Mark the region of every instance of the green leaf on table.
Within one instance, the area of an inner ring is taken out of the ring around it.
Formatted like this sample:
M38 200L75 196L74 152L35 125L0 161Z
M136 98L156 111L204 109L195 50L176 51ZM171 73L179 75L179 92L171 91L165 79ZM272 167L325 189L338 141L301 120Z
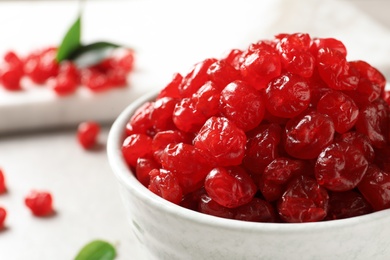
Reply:
M57 62L60 62L67 59L73 53L81 46L81 15L79 15L76 20L66 33L59 48L58 49L56 57Z
M116 251L114 247L114 246L107 242L102 240L94 240L83 247L80 251L75 258L75 260L113 260L116 256Z

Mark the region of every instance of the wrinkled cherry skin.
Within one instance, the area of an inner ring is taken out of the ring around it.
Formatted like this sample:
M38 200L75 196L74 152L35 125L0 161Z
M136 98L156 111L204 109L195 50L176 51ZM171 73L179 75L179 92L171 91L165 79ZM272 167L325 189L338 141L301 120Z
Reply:
M5 223L4 225L5 221L6 217L7 217L7 213L5 209L6 208L0 207L0 232L3 228L4 230Z
M52 207L53 200L51 194L48 192L42 191L38 191L32 190L25 198L25 204L31 211L33 215L40 217L47 216L53 214L53 205Z
M389 130L389 126L388 122L389 118L389 105L385 101L381 100L377 100L361 108L358 119L356 123L356 127L357 131L367 136L370 141L374 147L378 148L382 148L386 145L388 138Z
M148 136L144 134L133 134L125 138L122 147L122 153L128 165L132 167L136 167L137 163L137 159L141 157L151 157L153 156L152 151L152 139Z
M371 144L366 136L360 133L354 131L350 131L341 135L336 138L335 137L335 141L340 142L345 142L352 145L361 150L361 151L365 157L368 162L371 163L374 161L375 156L375 152Z
M262 174L266 166L279 156L278 150L278 146L280 142L281 138L281 132L282 130L280 126L276 124L271 124L267 125L262 125L254 130L252 132L246 144L245 156L243 160L243 165L247 170L253 174L260 175Z
M378 91L381 95L385 88L386 82L386 80L383 74L375 68L366 62L364 61L358 60L356 61L352 61L348 63L352 66L360 73L361 77L363 77L367 79L379 87Z
M219 60L210 65L207 72L209 78L220 90L224 88L230 83L241 78L241 75L239 70L235 69L232 65L227 62L223 60Z
M195 132L199 130L208 118L202 113L202 111L196 108L197 100L190 98L184 98L176 104L174 109L172 118L174 123L177 128L185 132Z
M279 201L277 206L279 215L284 221L291 223L314 222L321 221L326 217L328 210L329 196L327 190L319 185L314 179L302 175L292 180L288 185L287 189Z
M285 141L284 146L287 153L295 158L304 159L315 159L325 147L332 143L335 131L334 124L331 119L327 116L314 111L311 111L302 115L289 120L286 125L285 132Z
M198 208L199 212L214 216L220 217L222 218L233 219L235 215L235 209L225 207L219 204L210 198L207 194L203 194L200 198L199 205L198 203Z
M323 114L327 115L331 118L333 122L335 127L335 131L339 133L344 133L351 129L355 124L358 118L359 113L359 109L353 100L349 97L341 92L337 91L332 91L325 94L319 101L317 105L317 111Z
M170 171L162 169L153 169L150 173L150 182L148 188L149 190L163 198L175 204L179 204L181 202L183 193L181 188L177 179Z
M372 208L365 198L359 193L351 190L352 191L338 192L329 192L329 209L328 216L325 218L328 220L332 220L349 218L363 215L371 213L373 210Z
M368 162L361 150L350 144L343 142L335 143L324 149L318 157L315 167L315 175L318 183L330 190L335 191L346 191L351 190L357 186L366 172L368 166Z
M189 144L180 143L176 144L171 144L167 145L163 151L160 156L161 163L163 168L169 170L175 175L179 182L183 190L184 194L188 193L200 188L203 184L202 182L207 174L211 170L212 166L203 154L203 151Z
M194 107L196 111L201 112L204 116L209 117L218 115L220 111L219 107L220 105L220 97L221 91L216 85L216 84L211 81L208 81L196 92L193 94L191 98L194 103Z
M278 222L277 216L275 211L272 205L266 201L258 198L253 198L250 202L246 204L236 208L234 218L238 220L254 222L266 222L271 223Z
M239 167L234 166L229 168L219 167L215 168L206 176L205 183L205 188L207 193L211 199L215 201L219 204L225 207L230 208L235 208L243 205L251 201L256 193L257 189L255 184L251 178L243 169Z
M265 105L262 97L259 91L256 90L244 82L242 81L234 81L226 86L221 92L220 101L220 109L223 115L230 120L235 123L238 127L242 129L246 132L254 128L259 125L262 120L264 116L265 110Z
M177 101L177 99L169 98L170 97L165 97L163 98L157 99L153 104L152 113L151 111L150 118L151 122L153 126L153 128L156 132L161 131L173 129L175 128L175 126L172 119L172 115L176 105Z
M157 99L165 97L177 98L181 98L180 97L179 89L178 88L181 83L183 79L182 75L179 73L175 73L172 77L172 79L160 92L157 98Z
M294 117L298 115L302 112L309 106L310 100L310 90L309 86L306 81L302 78L294 74L286 73L272 80L268 85L266 89L266 97L265 101L267 109L270 113L276 116L288 118Z
M152 158L139 158L138 157L137 162L135 169L136 176L139 181L147 188L150 182L150 176L149 174L151 170L160 168L160 165Z
M182 132L177 130L165 130L167 131L163 131L156 133L157 134L153 137L152 144L152 148L154 157L156 161L161 162L161 155L166 147L170 144L186 143L189 144L191 143L191 139L189 136Z
M316 56L317 58L318 51L319 49L323 48L327 48L340 52L345 58L347 55L347 50L344 44L340 41L336 39L332 38L314 38L312 41L310 48L310 50L315 58Z
M206 152L210 159L220 166L240 165L244 156L247 138L243 130L239 128L232 122L228 119L223 117L212 117L207 120L194 139L194 146Z
M330 88L337 90L354 90L357 88L359 81L359 77L358 73L354 68L350 66L346 60L345 56L340 52L336 50L328 48L322 48L318 50L317 57L317 65L319 73L322 79L328 84Z
M375 211L377 211L390 208L390 173L384 171L380 169L374 165L370 165L367 170L366 174L358 186L359 190L365 198L368 201Z
M151 119L151 114L153 111L153 102L146 102L140 107L136 110L134 114L130 119L127 125L126 126L126 131L127 135L130 135L134 133L138 133L147 134L148 130L150 130L151 129L153 125Z

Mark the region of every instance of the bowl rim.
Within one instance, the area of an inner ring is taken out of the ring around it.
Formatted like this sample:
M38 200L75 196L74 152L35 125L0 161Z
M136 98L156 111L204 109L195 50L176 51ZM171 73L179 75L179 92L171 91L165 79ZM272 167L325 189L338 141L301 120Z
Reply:
M154 207L167 212L172 215L203 225L214 226L221 229L239 229L254 232L270 232L275 233L304 232L308 232L351 227L357 225L361 225L386 219L390 219L390 209L383 210L360 216L345 219L324 221L320 222L298 223L268 223L252 222L221 218L194 211L177 205L170 202L151 192L138 181L124 159L121 152L121 146L124 139L125 127L134 111L143 104L156 98L159 91L151 91L139 97L122 111L112 125L108 134L107 149L107 153L109 164L119 183L145 203L149 204Z

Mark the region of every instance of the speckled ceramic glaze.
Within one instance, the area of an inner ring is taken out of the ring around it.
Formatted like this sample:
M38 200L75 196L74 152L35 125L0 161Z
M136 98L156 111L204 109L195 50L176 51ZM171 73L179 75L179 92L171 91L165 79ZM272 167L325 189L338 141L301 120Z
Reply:
M129 106L118 118L113 125L109 135L107 147L109 161L112 169L120 184L121 193L131 227L149 259L158 259L181 260L192 259L196 260L229 259L268 259L272 260L283 259L297 260L310 259L336 259L347 260L351 259L374 260L390 259L390 210L383 211L359 217L342 220L314 223L296 224L283 224L255 223L219 218L188 210L168 202L147 190L143 185L138 182L122 157L121 150L125 126L131 116L140 105L156 96L155 92L139 99Z

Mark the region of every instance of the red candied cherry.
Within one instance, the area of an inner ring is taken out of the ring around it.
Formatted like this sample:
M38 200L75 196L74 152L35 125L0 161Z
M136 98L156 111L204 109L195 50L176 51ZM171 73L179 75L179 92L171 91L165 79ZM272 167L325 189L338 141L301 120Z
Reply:
M4 225L7 214L6 210L4 209L6 208L0 207L0 230L4 229Z
M240 69L243 80L247 81L251 85L255 88L259 90L265 88L270 80L280 75L282 67L279 55L276 51L271 51L267 48L260 49L260 48L255 51L248 54L244 59L241 65Z
M194 146L205 151L210 158L217 164L221 166L239 165L242 161L245 151L245 147L247 139L243 130L239 128L230 120L224 117L211 117L204 124L194 139Z
M354 101L346 95L341 92L337 91L332 91L325 94L319 101L317 105L317 112L328 115L332 120L334 124L335 131L339 133L344 133L351 129L355 124L358 118L359 110Z
M219 60L210 65L208 69L207 74L209 75L209 79L216 84L216 85L221 91L227 85L231 82L235 81L240 79L241 75L239 70L235 69L232 65L227 62L223 60Z
M274 79L269 83L266 89L266 97L265 102L267 110L272 114L279 117L291 118L296 116L305 110L309 106L310 100L310 90L309 86L305 80L299 76L289 73L285 73Z
M206 177L204 185L206 191L210 198L215 201L219 204L225 207L230 208L235 208L241 206L250 202L253 198L257 190L256 186L251 178L241 167L237 166L234 166L225 168L223 167L219 167L212 169Z
M179 91L179 86L181 83L183 79L182 75L179 73L175 73L172 78L172 79L159 93L157 98L168 97L175 98L179 98L181 97Z
M276 124L263 124L259 126L259 127L252 131L251 135L246 143L245 156L243 160L243 165L247 170L253 174L259 175L263 174L263 172L266 166L279 156L278 150L278 146L280 142L281 138L281 127Z
M85 69L80 73L84 74L82 76L82 82L87 88L93 92L102 92L107 91L111 87L109 83L108 77L106 73L100 72L96 70L90 69Z
M150 176L149 174L151 170L160 168L160 166L154 159L150 158L138 158L135 170L136 176L139 181L147 188L150 182Z
M384 91L386 83L386 79L382 73L365 61L358 60L356 61L352 61L348 63L355 68L360 74L360 76L365 78L372 82L378 86L380 90L380 94Z
M275 210L271 204L266 201L263 200L258 198L253 198L250 202L237 208L236 209L236 213L234 218L238 220L256 222L267 222L272 223L277 222L277 218L276 215Z
M314 222L321 221L326 217L328 210L328 206L329 196L327 190L319 185L315 180L310 177L302 175L292 180L288 185L287 189L278 203L277 207L279 215L284 221L291 223Z
M180 131L176 130L165 130L167 131L163 131L156 133L157 134L153 137L152 144L153 154L155 159L159 162L161 162L161 155L166 147L166 146L170 144L187 143L187 144L191 143L191 138L186 134Z
M2 170L0 168L0 194L5 193L7 191L7 187L6 186L4 174Z
M322 48L318 50L317 59L317 65L319 73L322 79L328 84L330 88L337 90L354 90L357 88L359 80L359 74L346 60L345 56L340 52L336 50L328 48Z
M318 101L327 93L332 91L332 90L320 77L318 73L318 70L315 70L313 75L312 77L307 79L307 82L310 88L310 102L309 107L313 108L317 107Z
M315 165L315 175L318 183L328 189L334 191L344 191L351 190L356 187L363 177L366 172L368 165L368 163L362 151L353 145L343 142L338 143L334 143L324 149L319 155Z
M361 193L370 204L376 212L377 211L390 208L390 174L387 172L380 169L374 165L370 165L368 168L366 173L361 182L359 183L358 188Z
M372 103L368 104L360 109L359 115L358 119L356 123L356 127L357 131L366 135L370 141L373 146L377 148L382 148L386 145L388 138L388 133L389 127L388 122L389 110L389 106L383 99L378 99Z
M318 50L322 48L327 48L338 51L345 57L347 56L347 50L344 44L340 41L336 39L332 38L313 38L312 41L310 49L310 50L315 58L317 55Z
M281 39L277 47L281 55L281 59L283 66L287 71L303 77L307 78L312 76L315 65L315 60L309 49L311 41L310 36L307 34L297 33L288 35Z
M40 50L32 53L27 57L25 62L24 67L25 74L34 82L38 84L42 84L46 82L49 78L57 75L59 67L59 64L56 62L55 57L57 52L57 48L45 48L47 49Z
M356 104L360 107L362 107L374 101L380 97L382 92L382 90L380 86L366 78L362 77L361 77L358 84L357 88L355 90L351 90L345 91L343 92L353 99Z
M203 154L204 152L197 148L189 144L180 143L176 144L173 143L166 146L163 152L162 151L160 157L161 163L163 168L169 170L175 175L183 189L183 193L186 194L200 188L203 184L204 179L206 175L207 175L211 168L210 162L207 159Z
M203 194L200 198L200 200L198 204L198 208L199 212L210 215L223 218L232 219L234 218L235 214L235 209L225 207L219 204L210 198L207 194Z
M219 103L221 91L212 81L208 81L196 92L193 94L192 99L195 103L194 107L195 105L196 110L200 111L207 117L216 116L219 112Z
M367 137L363 134L354 131L350 131L343 134L337 137L336 140L338 142L345 142L352 145L361 150L361 151L369 163L374 161L375 154L374 150Z
M9 51L4 55L3 60L4 58L4 63L1 69L1 74L0 79L2 84L5 89L10 90L21 90L20 81L24 73L23 67L23 63L19 56L14 52L13 51Z
M25 204L31 211L33 215L41 217L46 216L53 214L53 201L52 196L49 192L32 190L25 198Z
M224 56L221 59L221 61L224 61L229 64L233 66L234 68L239 70L241 64L241 60L243 53L243 51L239 49L231 49L230 51L226 52Z
M172 129L176 129L172 119L172 115L174 110L177 103L177 100L172 98L166 97L163 98L158 99L154 102L153 103L153 107L150 115L150 119L153 125L153 127L156 132L161 131Z
M265 105L262 97L259 91L253 88L245 82L237 80L227 85L222 91L220 97L220 108L223 115L234 123L245 132L250 130L256 127L261 122L264 117L265 109Z
M386 145L386 146L380 149L375 149L375 155L374 164L386 172L390 172L390 159L389 161L390 155L390 145Z
M178 87L179 91L181 97L191 97L193 93L195 93L200 87L204 85L205 82L209 80L209 76L208 76L207 72L210 66L217 60L213 58L208 58L210 59L205 59L205 60L194 65L194 66L190 72L185 76L184 77L181 83Z
M204 187L202 187L194 191L183 195L183 198L179 205L185 208L195 211L200 211L200 209L199 209L201 197L206 194Z
M315 159L325 147L332 143L335 131L333 121L327 116L315 111L309 111L309 112L289 120L286 125L285 130L285 141L284 146L287 153L295 158L304 159Z
M90 149L94 147L96 145L98 136L100 132L100 126L97 122L91 121L86 121L88 122L83 122L79 124L77 131L77 137L80 144L84 149Z
M133 134L125 138L122 147L122 153L127 164L132 167L136 167L138 158L145 157L152 157L152 139L148 136L144 134Z
M195 132L199 130L208 118L202 113L202 111L197 108L197 100L193 98L184 98L179 101L176 105L174 109L172 118L174 123L176 127L182 131L187 132Z
M305 164L304 161L296 160L291 159L283 157L279 157L274 160L264 169L264 174L260 175L259 184L259 189L264 197L268 201L274 201L280 198L285 190L285 186L288 182L291 179L295 176L302 175L308 175L312 173Z
M150 173L150 182L148 188L149 190L163 198L173 203L178 204L181 202L183 193L181 188L177 179L170 171L162 169L153 169Z
M107 85L110 87L123 87L127 85L127 80L128 72L122 69L118 69L114 68L114 69L109 70L106 72L107 80Z
M129 135L134 133L138 133L147 134L150 130L152 128L153 124L151 120L151 113L152 115L154 105L153 102L146 102L140 107L136 110L134 114L130 119L127 125L126 126L126 133Z
M54 90L57 95L62 96L69 95L75 92L77 87L79 83L79 78L78 71L75 64L69 61L65 61L60 64L58 75L54 78L53 78L51 82L53 90Z
M338 192L329 192L329 210L328 214L326 218L328 220L342 219L354 217L363 215L371 213L373 210L372 208L365 198L359 193L355 191L351 190L352 191Z
M128 49L124 51L120 57L118 57L117 62L117 67L123 70L127 73L131 72L134 68L135 58L135 54L133 50L129 49Z

